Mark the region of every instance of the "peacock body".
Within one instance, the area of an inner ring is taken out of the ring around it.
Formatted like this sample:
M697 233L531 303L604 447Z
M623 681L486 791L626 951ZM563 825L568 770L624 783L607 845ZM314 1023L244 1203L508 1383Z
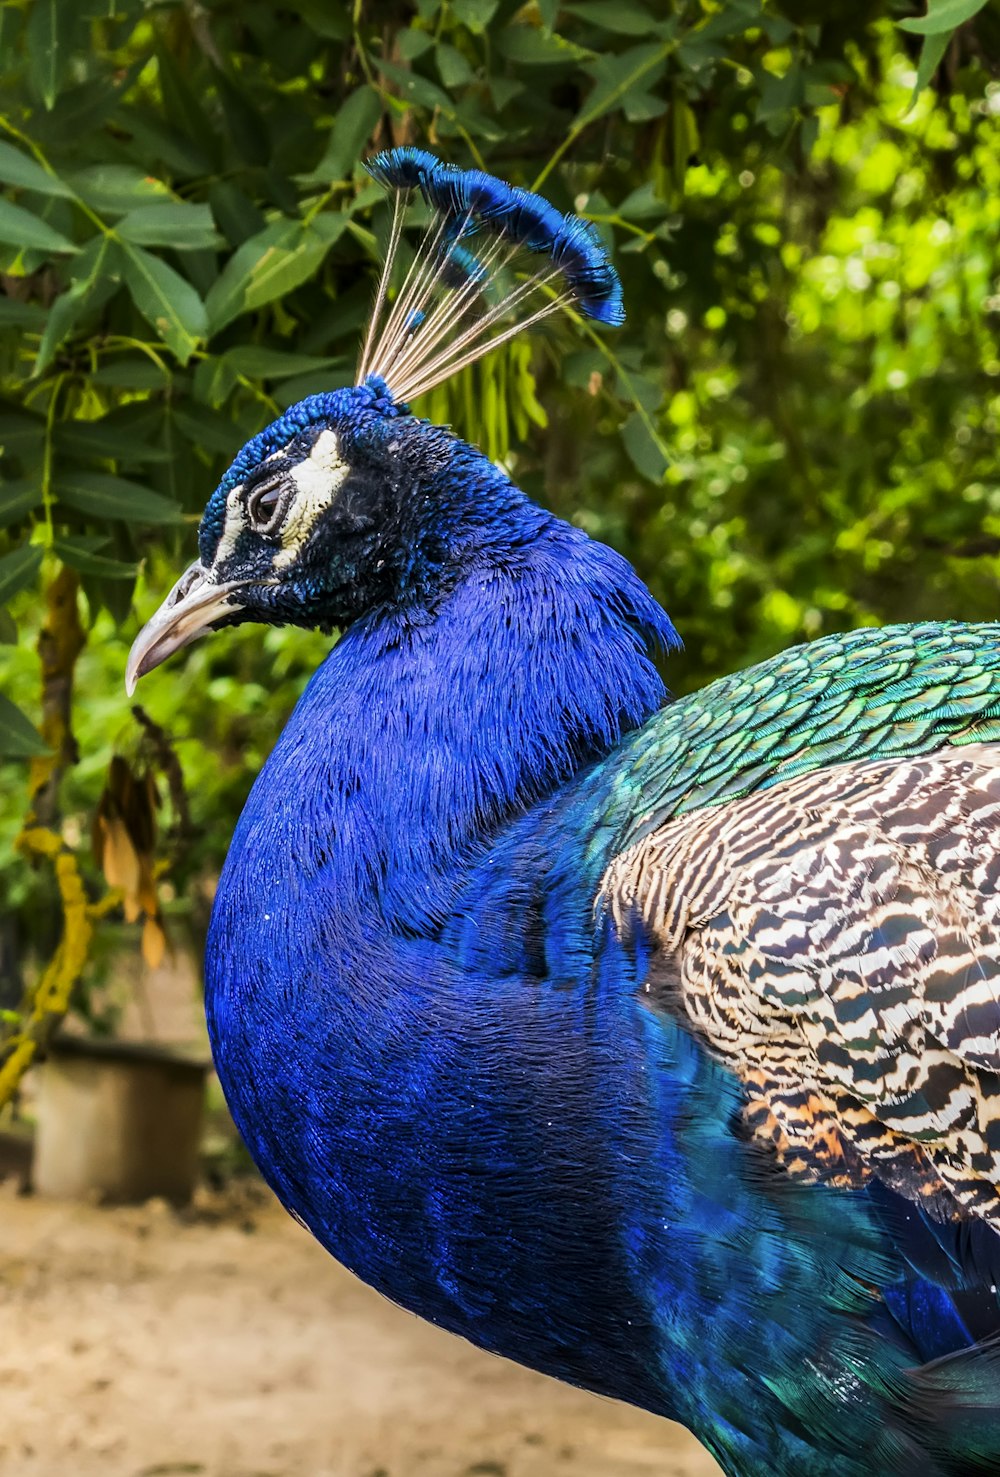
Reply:
M486 176L446 169L415 150L379 157L375 172L402 191L418 191L434 212L419 252L382 329L369 336L360 384L301 403L245 447L205 511L199 558L137 641L131 679L207 628L247 619L342 627L257 780L238 826L216 896L206 960L206 1003L216 1065L236 1122L263 1174L295 1216L345 1265L399 1303L489 1350L685 1422L737 1477L858 1477L1000 1471L1000 627L936 623L829 637L669 703L653 657L677 644L674 629L625 560L534 505L473 447L411 415L404 399L510 332L501 313L511 301L528 322L566 299L609 322L621 316L616 284L602 251L583 225ZM545 268L483 303L502 246L540 255ZM541 285L542 307L527 310L523 281ZM390 259L402 231L398 204L390 234Z

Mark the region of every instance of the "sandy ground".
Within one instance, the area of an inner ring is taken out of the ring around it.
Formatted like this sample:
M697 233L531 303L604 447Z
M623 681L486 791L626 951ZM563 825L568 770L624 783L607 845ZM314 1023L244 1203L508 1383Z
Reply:
M577 1392L486 1355L391 1306L342 1270L255 1185L221 1199L204 1198L196 1211L180 1217L162 1205L112 1210L18 1196L0 1186L0 1474L4 1477L445 1477L708 1477L719 1470L685 1432L646 1414Z

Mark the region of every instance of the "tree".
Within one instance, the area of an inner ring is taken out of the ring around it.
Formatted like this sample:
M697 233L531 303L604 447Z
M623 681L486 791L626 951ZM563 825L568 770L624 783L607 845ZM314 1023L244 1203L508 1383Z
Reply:
M994 447L1000 392L996 339L1000 97L989 71L1000 47L999 7L979 0L932 0L922 19L908 3L799 4L799 0L418 0L413 4L162 0L32 0L0 11L4 112L0 119L0 479L0 752L7 756L0 952L45 961L30 989L9 969L0 1064L0 1103L80 984L112 910L143 918L150 957L161 947L153 836L159 793L170 792L169 884L189 917L202 918L198 880L218 866L247 783L323 644L297 633L238 634L192 655L186 678L168 671L134 718L119 688L134 601L147 609L188 556L205 496L239 445L283 405L351 377L386 215L358 161L375 146L416 140L461 163L477 162L589 216L613 243L634 319L620 336L579 333L511 344L418 406L508 460L526 489L625 551L669 607L689 646L669 675L682 689L801 638L870 620L993 615L1000 515ZM95 819L99 868L89 863L82 839Z

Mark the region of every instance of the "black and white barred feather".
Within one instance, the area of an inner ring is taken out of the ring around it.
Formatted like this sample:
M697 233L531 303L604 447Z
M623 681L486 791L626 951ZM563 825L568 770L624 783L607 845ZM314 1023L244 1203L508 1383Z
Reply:
M673 1004L747 1084L747 1120L757 1135L770 1141L789 1173L853 1185L875 1174L943 1219L966 1209L1000 1228L1000 744L978 744L911 759L848 764L810 773L718 808L691 813L654 831L619 856L605 879L603 898L623 931L638 918L659 947L647 988Z

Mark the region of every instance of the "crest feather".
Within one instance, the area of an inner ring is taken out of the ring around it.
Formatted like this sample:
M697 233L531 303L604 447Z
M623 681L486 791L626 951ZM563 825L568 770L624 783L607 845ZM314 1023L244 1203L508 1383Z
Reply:
M377 375L397 401L408 401L437 385L512 336L568 305L601 324L619 325L624 319L620 281L593 226L579 217L561 213L540 195L509 185L482 170L461 170L422 150L408 147L382 152L365 163L370 174L393 194L393 215L385 261L359 367L359 382ZM429 222L411 263L389 307L391 284L408 206L419 198L430 211Z

